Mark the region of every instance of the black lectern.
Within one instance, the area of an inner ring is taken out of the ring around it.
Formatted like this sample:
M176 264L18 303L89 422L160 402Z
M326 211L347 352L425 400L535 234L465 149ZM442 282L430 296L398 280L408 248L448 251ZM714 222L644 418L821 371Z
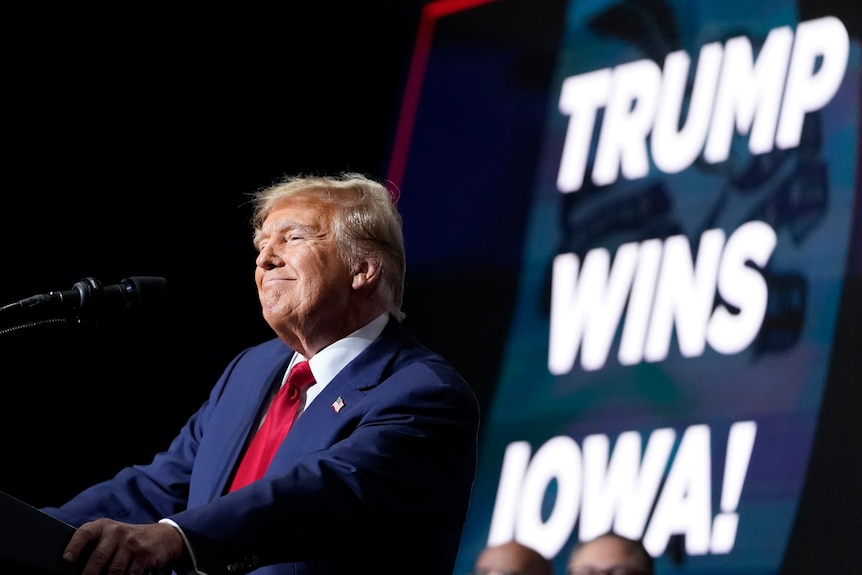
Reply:
M0 491L0 573L12 575L78 575L80 568L68 563L62 559L62 552L75 530L73 526L59 520L26 503Z

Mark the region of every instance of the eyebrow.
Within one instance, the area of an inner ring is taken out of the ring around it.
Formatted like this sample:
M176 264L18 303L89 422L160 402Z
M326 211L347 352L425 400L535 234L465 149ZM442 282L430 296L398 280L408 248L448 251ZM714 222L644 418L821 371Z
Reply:
M271 224L268 230L264 230L263 226L255 231L253 239L253 245L257 248L262 240L274 234L276 235L287 231L296 230L311 236L319 236L322 232L313 226L288 217L285 217Z

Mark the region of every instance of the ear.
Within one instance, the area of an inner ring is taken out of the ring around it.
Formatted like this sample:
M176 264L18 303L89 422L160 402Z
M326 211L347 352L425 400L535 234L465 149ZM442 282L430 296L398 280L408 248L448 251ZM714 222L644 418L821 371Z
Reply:
M382 271L382 265L380 261L375 259L368 259L355 265L352 270L352 285L354 289L359 289L365 287L374 285L378 280Z

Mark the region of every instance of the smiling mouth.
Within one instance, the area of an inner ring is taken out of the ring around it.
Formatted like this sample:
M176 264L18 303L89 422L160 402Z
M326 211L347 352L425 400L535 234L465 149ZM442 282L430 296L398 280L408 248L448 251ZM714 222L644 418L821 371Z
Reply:
M286 282L293 281L293 278L277 277L268 277L263 280L262 285L266 285L274 283Z

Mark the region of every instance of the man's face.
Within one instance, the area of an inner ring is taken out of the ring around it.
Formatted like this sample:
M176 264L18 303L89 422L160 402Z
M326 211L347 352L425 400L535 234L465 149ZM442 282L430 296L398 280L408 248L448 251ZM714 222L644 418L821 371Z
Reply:
M543 575L550 572L550 568L545 568L544 560L536 557L534 552L514 542L509 542L501 545L485 548L478 557L472 575Z
M644 572L637 556L630 553L623 542L611 537L600 537L583 545L571 559L567 567L567 575L639 575Z
M255 245L259 252L256 261L255 279L264 317L277 333L285 329L301 335L313 330L325 332L330 322L336 322L346 308L351 289L351 276L345 264L340 260L332 231L332 207L314 198L288 198L279 202L269 214L255 238Z

